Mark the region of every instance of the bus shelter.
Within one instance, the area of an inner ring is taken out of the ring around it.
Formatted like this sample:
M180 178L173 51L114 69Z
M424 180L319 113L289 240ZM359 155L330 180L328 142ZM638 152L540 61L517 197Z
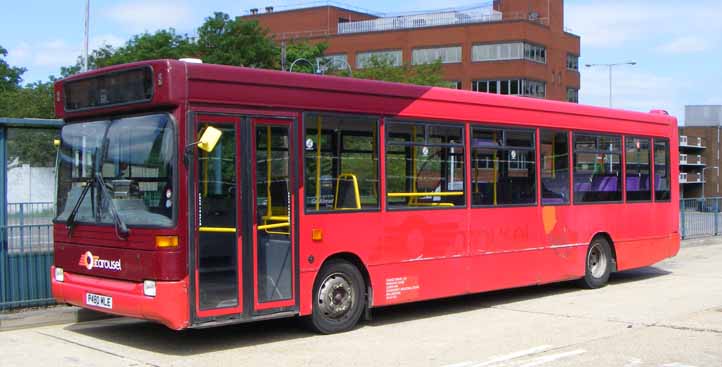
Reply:
M54 142L62 125L62 120L48 119L0 118L0 310L53 303L49 281L49 271L53 258L52 233L52 220L55 210L55 168L56 150Z

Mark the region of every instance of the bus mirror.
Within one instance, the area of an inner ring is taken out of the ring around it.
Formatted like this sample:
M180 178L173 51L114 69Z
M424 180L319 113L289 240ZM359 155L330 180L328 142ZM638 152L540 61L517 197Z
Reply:
M212 152L219 140L222 134L221 130L218 129L211 126L208 126L204 131L197 144L198 148L206 152Z

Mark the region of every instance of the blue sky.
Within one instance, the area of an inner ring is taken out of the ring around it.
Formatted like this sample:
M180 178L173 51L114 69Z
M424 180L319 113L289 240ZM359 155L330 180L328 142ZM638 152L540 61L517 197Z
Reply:
M614 68L614 107L642 111L661 108L669 111L683 122L684 104L722 104L722 0L699 0L683 2L676 0L627 0L621 1L565 0L565 26L580 37L582 48L580 62L582 85L580 103L604 106L608 105L608 76L606 68L585 68L583 64L635 61L637 65ZM4 13L0 25L0 44L10 52L6 60L12 65L27 67L25 82L44 80L50 75L57 75L61 66L73 64L82 49L84 0L46 1L31 0L26 2L14 1L3 6ZM306 2L302 0L273 1L185 0L91 0L91 48L104 44L120 45L131 36L141 32L173 27L182 33L193 33L206 17L216 10L239 16L252 7L262 8L271 4L277 8ZM352 5L384 13L405 12L477 4L484 0L422 0L390 3L378 0L344 0Z

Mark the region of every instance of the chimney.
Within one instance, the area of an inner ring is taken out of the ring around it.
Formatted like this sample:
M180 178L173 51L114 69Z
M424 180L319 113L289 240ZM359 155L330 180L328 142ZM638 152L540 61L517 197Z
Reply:
M272 13L274 9L273 6L268 6L265 8L266 12L267 13Z
M250 11L251 15L257 15L259 10L258 8L254 8L250 9Z

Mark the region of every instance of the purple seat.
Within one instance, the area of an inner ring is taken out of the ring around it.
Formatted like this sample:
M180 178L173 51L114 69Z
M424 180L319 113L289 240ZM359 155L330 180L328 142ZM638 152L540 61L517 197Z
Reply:
M562 198L542 198L542 204L547 205L564 204L565 202L566 201Z
M640 191L640 178L641 177L637 176L626 177L626 190L629 191Z

